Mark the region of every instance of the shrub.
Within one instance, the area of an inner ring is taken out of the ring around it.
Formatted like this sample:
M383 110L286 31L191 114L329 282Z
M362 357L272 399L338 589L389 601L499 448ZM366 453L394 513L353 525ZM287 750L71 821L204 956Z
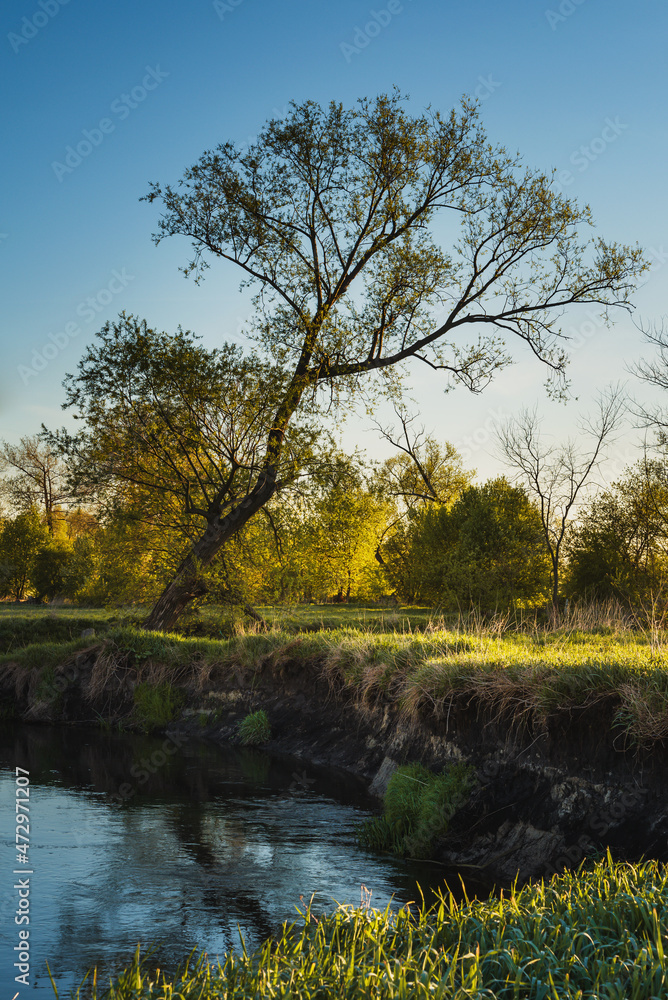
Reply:
M363 846L418 858L428 858L433 854L436 844L445 837L450 819L466 800L474 784L473 769L467 765L457 764L439 774L435 774L421 764L415 763L401 766L391 778L384 799L384 814L363 824L359 832L359 838Z
M260 710L246 716L239 725L239 734L242 745L259 745L268 741L271 737L271 729L268 718L264 710Z

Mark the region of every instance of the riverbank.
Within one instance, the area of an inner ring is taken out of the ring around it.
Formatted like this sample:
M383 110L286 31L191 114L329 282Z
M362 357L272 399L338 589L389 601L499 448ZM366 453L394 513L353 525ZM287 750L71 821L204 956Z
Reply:
M668 731L668 671L659 635L615 630L518 633L429 629L422 632L383 633L349 629L302 633L272 632L242 635L224 641L143 633L127 627L111 629L101 641L87 634L65 643L30 644L0 658L0 692L4 712L31 721L96 724L161 730L226 743L239 741L239 722L252 711L265 710L272 730L268 749L343 769L362 777L379 798L398 765L417 760L436 771L462 761L474 768L476 786L451 821L447 836L439 845L434 859L504 885L547 876L610 846L617 857L668 859L668 773L665 742Z

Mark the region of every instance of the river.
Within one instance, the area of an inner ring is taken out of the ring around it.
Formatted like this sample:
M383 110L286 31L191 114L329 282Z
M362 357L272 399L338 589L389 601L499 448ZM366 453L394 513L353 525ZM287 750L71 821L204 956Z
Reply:
M53 996L46 965L48 960L62 998L79 983L88 968L98 965L98 981L127 965L138 943L154 949L153 963L172 970L195 946L214 958L239 945L240 931L249 947L267 938L283 920L300 919L296 909L312 898L315 913L341 903L360 904L362 884L372 890L371 905L382 908L417 898L417 887L443 886L444 872L439 866L401 861L361 849L354 832L375 805L361 781L340 772L249 748L222 748L196 738L167 739L84 728L5 724L0 741L0 794L3 854L0 920L2 946L0 977L7 1000L18 990L19 997ZM18 960L29 954L28 988L14 978L26 973ZM16 801L30 805L17 807L30 823L15 827ZM456 891L458 882L451 872L449 880Z

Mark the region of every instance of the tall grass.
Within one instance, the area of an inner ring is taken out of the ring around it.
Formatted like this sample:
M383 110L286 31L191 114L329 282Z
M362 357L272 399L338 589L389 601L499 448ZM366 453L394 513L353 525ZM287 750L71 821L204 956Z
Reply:
M515 726L547 718L550 713L607 702L615 735L628 743L647 744L668 738L668 635L657 622L643 629L623 616L623 609L612 604L594 609L576 609L553 628L534 617L521 623L504 615L485 620L472 616L458 624L436 620L416 631L407 621L403 630L381 632L355 627L342 627L328 631L244 630L226 640L146 632L131 626L110 627L103 639L88 691L91 697L120 671L134 670L138 682L168 683L200 693L234 676L239 686L258 681L263 673L279 673L287 663L304 670L309 678L320 680L354 700L359 707L372 709L376 703L394 704L406 718L436 715L448 722L454 703L470 705L489 717L505 718ZM56 668L92 642L88 638L71 642L28 645L0 656L0 680L20 686L20 673L50 665Z
M202 954L175 974L151 970L138 955L107 991L92 989L94 1000L213 1000L217 998L290 998L305 1000L376 998L383 1000L414 998L446 1000L653 1000L668 996L668 875L664 866L652 861L641 865L615 864L608 858L587 869L554 877L549 884L529 885L505 897L459 903L448 893L438 894L432 906L405 906L402 910L338 907L333 913L316 916L309 907L301 913L301 923L286 925L258 950L230 952L214 965Z

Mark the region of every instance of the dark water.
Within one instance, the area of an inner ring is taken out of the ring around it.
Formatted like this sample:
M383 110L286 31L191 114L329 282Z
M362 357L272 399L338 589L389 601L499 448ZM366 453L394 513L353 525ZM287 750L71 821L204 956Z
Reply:
M53 995L46 969L47 960L63 997L93 964L106 971L124 967L139 942L156 947L156 962L171 969L196 946L216 956L239 944L239 929L250 946L268 937L283 919L300 919L295 908L314 895L314 911L330 908L337 902L359 904L362 883L372 889L372 906L398 905L416 897L416 880L425 888L444 884L442 868L405 863L359 849L353 831L374 805L360 782L339 773L249 749L221 749L195 739L177 747L163 739L53 727L18 726L5 729L0 739L0 794L3 856L0 916L2 1000ZM29 865L19 863L15 845L16 766L29 770L30 794ZM15 981L19 929L29 929L30 957L29 988ZM15 923L19 880L29 879L29 925Z

